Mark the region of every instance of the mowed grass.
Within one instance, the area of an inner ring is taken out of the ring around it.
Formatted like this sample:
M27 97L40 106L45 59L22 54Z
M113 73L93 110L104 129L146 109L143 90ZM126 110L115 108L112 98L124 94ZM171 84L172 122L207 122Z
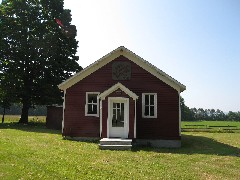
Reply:
M236 132L240 133L240 122L238 121L182 121L181 123L182 131L201 131L218 132Z
M29 116L29 123L36 123L34 124L38 123L36 124L40 123L44 123L42 124L46 123L46 116ZM17 122L19 121L21 116L19 115L5 115L4 122L7 123L12 123ZM2 123L2 115L0 115L1 121Z
M15 123L7 123L0 126L0 179L239 179L240 159L240 133L227 133L185 132L182 136L182 148L176 149L156 149L148 147L134 147L132 151L121 151L99 150L98 145L98 141L92 142L80 142L67 140L63 140L60 131L47 129L41 124L37 124L22 125Z
M214 126L236 126L240 127L240 121L182 121L181 124L182 122L182 127L183 127L187 125L199 125Z

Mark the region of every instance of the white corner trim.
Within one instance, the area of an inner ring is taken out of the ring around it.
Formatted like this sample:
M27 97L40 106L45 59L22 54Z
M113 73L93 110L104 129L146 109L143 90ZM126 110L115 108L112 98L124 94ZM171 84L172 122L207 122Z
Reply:
M114 85L110 88L105 91L98 96L100 99L104 100L107 96L113 92L118 89L121 89L123 91L132 98L133 98L133 100L139 99L138 98L138 96L133 92L120 83L118 81L118 83Z
M92 116L99 117L99 103L98 94L99 96L100 92L86 92L86 96L85 109L85 116ZM96 94L97 96L97 114L88 114L88 94Z
M170 86L179 92L185 91L186 87L187 86L185 86L164 72L134 53L126 48L122 46L120 46L97 61L73 76L65 81L59 85L58 84L59 89L63 90L68 88L80 81L100 68L104 66L113 60L121 55L125 56L127 58L131 61L135 63L150 73Z
M159 69L155 66L150 63L139 56L133 53L125 53L124 55L130 60L137 64L138 65L142 68L147 71L173 88L179 92L181 92L185 90L187 88L182 84L180 83L176 80L170 76L166 74L166 73ZM130 52L132 51L127 50Z
M134 138L136 138L136 99L135 101L135 111L134 124Z
M66 90L64 90L64 94L62 95L64 95L63 100L63 112L62 117L63 115L62 124L62 133L63 135L64 125L64 118L65 112L64 114L65 110L65 102Z
M179 97L179 136L181 136L181 112L180 99L180 93L178 93Z
M80 81L94 72L107 64L116 58L120 56L122 51L119 51L119 48L118 48L114 50L101 58L92 64L91 64L87 67L74 75L65 81L58 85L58 88L62 90L66 89L70 87Z
M100 136L98 137L102 137L102 100L100 100Z
M112 118L108 116L110 116L111 109L110 104L110 98L108 98L108 111L107 124L107 138L109 138L109 130L110 118Z

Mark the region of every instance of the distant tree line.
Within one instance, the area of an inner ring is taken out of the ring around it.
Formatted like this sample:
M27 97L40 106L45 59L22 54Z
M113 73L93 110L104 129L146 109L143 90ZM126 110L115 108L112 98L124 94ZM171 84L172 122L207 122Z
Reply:
M213 109L193 108L189 108L189 107L185 105L184 99L181 97L180 101L181 109L181 113L182 121L197 121L201 120L212 121L219 121L217 120L226 121L240 121L240 111L236 112L229 111L228 113L224 113L224 112L218 109L217 110Z
M29 115L32 116L46 116L47 112L47 108L46 106L42 106L38 105L38 106L33 107L29 109ZM5 109L5 114L8 115L20 115L22 110L22 105L20 104L14 104L9 107L10 108ZM3 114L4 109L2 108L0 108L0 114Z
M184 99L181 96L180 102L181 108L181 112L182 120L185 121L195 121L204 120L215 121L220 120L225 121L223 120L230 121L240 121L240 111L236 112L229 111L228 113L224 113L224 112L218 109L216 111L215 109L191 108L185 105ZM40 106L38 105L29 109L29 115L32 116L46 116L47 112L47 107L45 106ZM9 107L10 108L5 109L5 114L10 115L19 115L21 114L22 106L21 104L14 104ZM0 114L3 114L4 109L0 107Z

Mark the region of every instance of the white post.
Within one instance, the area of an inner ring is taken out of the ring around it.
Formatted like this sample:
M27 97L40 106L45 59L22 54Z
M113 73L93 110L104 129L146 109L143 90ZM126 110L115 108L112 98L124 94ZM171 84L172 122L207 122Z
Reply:
M179 136L181 136L181 112L180 99L180 93L178 93L179 95Z
M64 90L63 103L63 113L62 126L62 133L63 135L64 125L64 118L65 106L65 102L66 90Z

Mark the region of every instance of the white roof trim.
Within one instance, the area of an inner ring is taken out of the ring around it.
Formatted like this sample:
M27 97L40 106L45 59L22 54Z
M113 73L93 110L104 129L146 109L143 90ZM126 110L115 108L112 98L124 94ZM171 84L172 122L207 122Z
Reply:
M99 95L98 96L99 99L105 100L106 97L110 94L118 89L121 89L123 91L132 98L133 98L133 100L139 99L138 98L138 96L130 90L120 83L119 82L113 86L105 91Z
M125 56L127 58L141 67L150 73L170 86L175 89L179 92L186 90L186 86L185 86L164 72L134 53L123 46L120 46L120 47L114 50L89 66L73 76L68 79L59 85L58 84L59 89L64 90L68 89L70 87L83 79L94 72L107 64L113 60L121 55Z

